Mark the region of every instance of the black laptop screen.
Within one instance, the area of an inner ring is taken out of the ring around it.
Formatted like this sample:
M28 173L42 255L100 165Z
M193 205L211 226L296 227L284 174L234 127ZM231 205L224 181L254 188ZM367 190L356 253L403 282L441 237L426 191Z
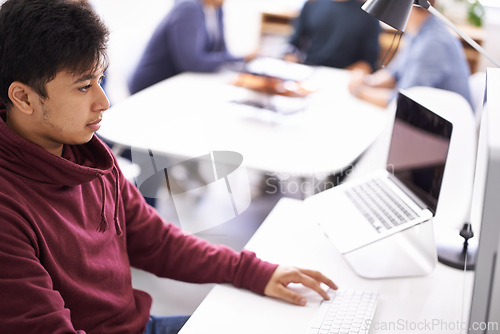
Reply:
M394 125L387 163L387 170L392 173L408 188L415 194L435 213L444 173L445 164L448 152L452 130L452 124L448 121L399 92Z

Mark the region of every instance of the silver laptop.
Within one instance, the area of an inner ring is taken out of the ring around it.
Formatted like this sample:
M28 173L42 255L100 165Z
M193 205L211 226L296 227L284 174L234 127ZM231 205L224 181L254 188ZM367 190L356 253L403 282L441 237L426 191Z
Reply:
M309 197L305 202L310 210L310 214L319 224L341 253L347 253L403 230L431 219L436 211L440 191L452 132L452 124L448 121L410 98L401 90L398 97L388 156L385 168L347 182Z

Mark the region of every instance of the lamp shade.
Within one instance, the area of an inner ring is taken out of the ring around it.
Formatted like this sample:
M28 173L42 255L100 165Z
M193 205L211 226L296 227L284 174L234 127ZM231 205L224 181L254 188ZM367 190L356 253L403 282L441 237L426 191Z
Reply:
M400 31L404 31L414 2L414 0L368 0L362 7L366 12L383 22Z

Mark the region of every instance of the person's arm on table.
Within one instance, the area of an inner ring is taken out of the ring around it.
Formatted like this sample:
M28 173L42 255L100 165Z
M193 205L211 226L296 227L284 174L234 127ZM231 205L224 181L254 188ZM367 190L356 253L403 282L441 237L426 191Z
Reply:
M389 104L394 95L394 90L396 86L396 82L394 77L390 71L383 69L373 73L375 74L366 75L363 71L357 70L352 71L351 77L348 88L352 95L358 98L384 108Z
M367 62L363 60L360 60L346 67L345 69L355 71L359 71L365 74L369 74L372 72L372 68L370 64Z
M277 265L258 258L255 253L248 250L237 252L225 245L215 245L193 235L186 234L178 227L172 224L166 224L143 200L137 188L122 178L123 187L122 192L128 223L126 228L128 249L131 265L137 268L145 270L159 276L192 283L230 283L239 288L244 288L259 294L277 298L299 305L305 305L305 299L295 292L286 287L291 283L299 283L315 291L325 299L329 298L320 286L321 282L333 289L338 287L328 278L317 271Z

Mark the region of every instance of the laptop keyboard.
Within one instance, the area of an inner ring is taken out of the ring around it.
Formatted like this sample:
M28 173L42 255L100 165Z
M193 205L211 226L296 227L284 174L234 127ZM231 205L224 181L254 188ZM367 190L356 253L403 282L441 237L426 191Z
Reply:
M328 334L332 333L339 334L349 334L368 333L378 300L378 293L362 291L336 291L331 300L323 300L314 317L309 327L308 334Z
M348 197L363 214L376 230L379 232L389 229L404 223L417 217L417 213L406 204L385 184L381 180L373 179L367 182L360 184L346 190L346 194Z

